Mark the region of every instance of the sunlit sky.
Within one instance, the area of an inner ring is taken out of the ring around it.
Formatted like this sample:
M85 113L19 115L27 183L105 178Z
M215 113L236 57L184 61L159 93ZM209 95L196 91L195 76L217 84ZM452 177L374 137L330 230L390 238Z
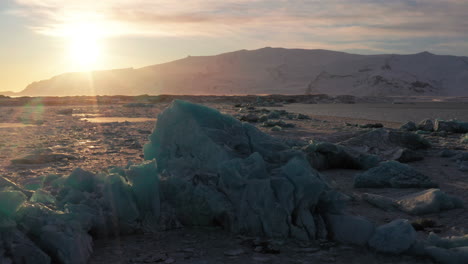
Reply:
M468 0L462 0L290 0L186 0L182 1L170 0L0 0L0 91L18 91L24 89L31 82L49 78L62 72L137 67L165 62L193 55L212 55L242 49L255 49L267 46L292 48L327 49L363 54L398 53L406 54L427 51L437 54L444 54L468 56Z

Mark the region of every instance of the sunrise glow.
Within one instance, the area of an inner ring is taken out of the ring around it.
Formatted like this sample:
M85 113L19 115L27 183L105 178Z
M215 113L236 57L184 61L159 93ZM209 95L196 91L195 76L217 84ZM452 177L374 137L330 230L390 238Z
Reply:
M102 47L101 40L103 36L100 32L98 25L88 24L85 23L81 24L70 25L67 30L68 48L68 54L72 68L79 70L94 70L102 58Z

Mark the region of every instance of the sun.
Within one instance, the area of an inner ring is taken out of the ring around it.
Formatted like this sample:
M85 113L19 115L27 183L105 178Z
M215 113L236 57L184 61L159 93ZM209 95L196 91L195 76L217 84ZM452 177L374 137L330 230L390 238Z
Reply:
M70 61L72 68L79 70L93 70L97 66L100 61L102 52L101 47L101 40L102 36L99 31L97 25L87 24L78 24L76 25L71 25L67 30L67 35L69 44L68 50Z

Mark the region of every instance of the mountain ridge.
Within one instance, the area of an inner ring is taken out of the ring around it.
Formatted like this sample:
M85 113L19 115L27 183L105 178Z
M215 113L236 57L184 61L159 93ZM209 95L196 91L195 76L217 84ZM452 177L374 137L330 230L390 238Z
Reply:
M322 93L333 95L346 94L361 96L390 96L415 95L464 96L468 95L468 57L445 55L436 55L426 51L414 54L402 55L394 54L361 55L343 52L317 49L292 49L267 47L255 50L241 50L209 56L190 56L169 62L137 68L130 68L84 72L63 73L49 79L32 83L16 95L23 96L110 95L169 94L206 95L255 94L299 94Z

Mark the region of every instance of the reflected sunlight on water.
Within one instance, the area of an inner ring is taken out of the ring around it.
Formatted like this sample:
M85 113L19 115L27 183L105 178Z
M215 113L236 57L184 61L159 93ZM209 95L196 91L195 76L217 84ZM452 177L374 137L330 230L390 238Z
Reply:
M153 122L157 120L153 118L139 118L119 117L95 117L93 118L82 118L79 120L84 121L85 121L93 123L103 123L122 122L144 122L151 121Z

